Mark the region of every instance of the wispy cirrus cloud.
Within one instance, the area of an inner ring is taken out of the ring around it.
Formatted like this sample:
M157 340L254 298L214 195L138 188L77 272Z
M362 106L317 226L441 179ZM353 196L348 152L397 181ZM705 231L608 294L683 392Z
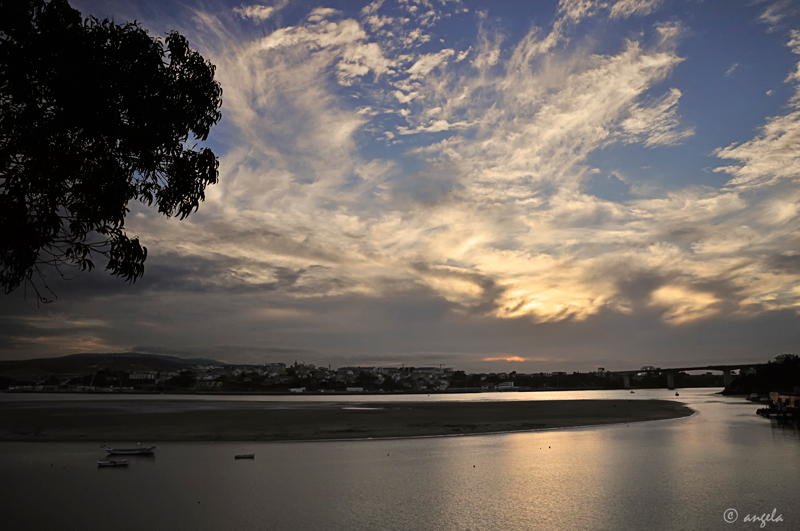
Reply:
M655 11L661 3L661 0L618 0L610 7L610 17L613 18L648 15Z
M281 0L272 5L263 5L259 4L245 5L233 8L234 13L242 18L253 20L255 22L260 22L272 18L277 12L288 4L288 0Z
M768 0L764 2L766 5L759 17L760 22L770 25L772 31L785 20L800 12L795 2L791 0Z
M772 117L761 129L758 136L749 141L717 149L715 155L723 159L739 160L739 164L720 167L713 171L728 173L733 177L727 184L732 187L741 188L758 187L775 184L782 180L797 180L800 176L800 61L795 71L788 74L786 83L796 83L795 93L790 102L790 112L784 115ZM800 54L800 32L792 29L787 46L796 54Z
M578 22L585 18L594 16L599 12L603 12L607 10L609 18L627 18L633 16L641 16L648 15L655 11L661 3L661 0L617 0L613 2L608 2L596 0L560 0L559 5L559 11L564 18L573 22Z
M694 135L694 130L690 128L681 129L680 120L676 109L681 93L678 89L672 88L670 92L652 104L645 107L635 104L630 111L630 116L623 121L621 125L624 132L629 136L627 142L639 141L643 142L645 146L652 147L660 145L675 145Z

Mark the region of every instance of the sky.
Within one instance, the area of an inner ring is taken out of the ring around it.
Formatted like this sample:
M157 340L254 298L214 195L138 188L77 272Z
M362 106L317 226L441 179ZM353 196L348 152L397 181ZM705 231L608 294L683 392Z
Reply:
M0 299L0 359L19 359L85 352L137 352L214 358L231 363L304 362L322 365L439 365L476 372L584 371L765 361L800 347L800 3L789 0L619 0L503 1L433 0L208 2L75 0L71 4L85 15L138 21L156 37L177 29L214 65L223 90L223 118L206 142L220 159L220 183L208 188L200 210L181 222L133 202L125 227L148 248L145 276L132 286L99 270L51 285L59 299L43 306L21 289Z

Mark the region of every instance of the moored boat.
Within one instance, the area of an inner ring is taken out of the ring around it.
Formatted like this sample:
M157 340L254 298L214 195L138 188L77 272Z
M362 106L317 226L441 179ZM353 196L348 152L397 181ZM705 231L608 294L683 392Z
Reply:
M235 459L254 459L255 455L256 454L237 454L236 456L235 454Z
M98 461L98 467L118 467L122 466L124 467L129 466L129 459L123 459L121 460Z
M107 448L106 450L109 455L151 455L155 453L156 446L151 446L147 447L141 447L124 449L122 448Z

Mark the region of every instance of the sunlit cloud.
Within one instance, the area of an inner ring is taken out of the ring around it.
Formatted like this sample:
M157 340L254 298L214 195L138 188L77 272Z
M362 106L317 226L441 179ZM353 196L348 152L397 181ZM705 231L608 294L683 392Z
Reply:
M256 22L260 22L272 18L276 12L287 5L289 0L281 0L272 5L264 5L256 4L237 7L233 9L234 13L243 18L250 19Z
M652 304L666 308L664 318L668 323L679 324L713 315L719 310L714 306L720 302L712 294L699 292L680 286L665 286L653 292L652 297Z
M690 128L680 130L680 120L676 113L676 107L681 94L680 90L672 88L669 93L646 108L635 104L631 109L630 116L623 121L621 125L623 130L629 137L629 142L640 141L646 146L653 147L660 145L676 145L694 134L694 130Z
M619 17L641 16L650 14L658 7L662 0L618 0L611 6L610 15L612 18Z

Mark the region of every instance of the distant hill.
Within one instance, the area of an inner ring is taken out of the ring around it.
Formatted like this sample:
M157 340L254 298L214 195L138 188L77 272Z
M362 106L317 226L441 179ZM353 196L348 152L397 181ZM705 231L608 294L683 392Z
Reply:
M0 361L0 374L41 373L55 374L72 373L90 373L102 368L113 370L138 371L150 370L155 371L164 371L181 370L190 365L227 365L216 360L201 358L181 358L174 356L147 354L128 352L130 353L85 353L53 358L40 358L24 360L18 360Z

